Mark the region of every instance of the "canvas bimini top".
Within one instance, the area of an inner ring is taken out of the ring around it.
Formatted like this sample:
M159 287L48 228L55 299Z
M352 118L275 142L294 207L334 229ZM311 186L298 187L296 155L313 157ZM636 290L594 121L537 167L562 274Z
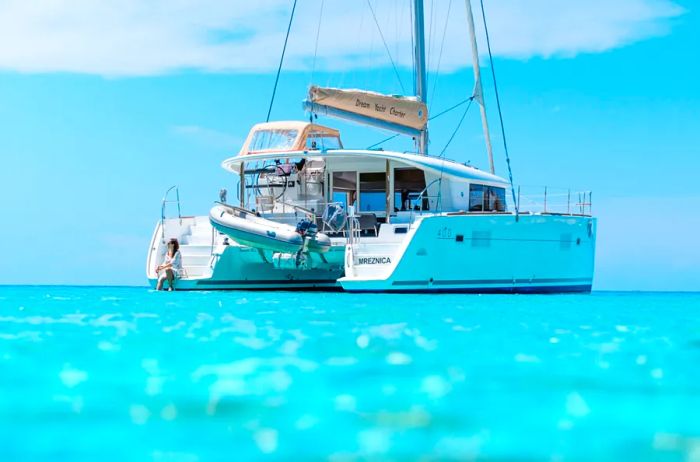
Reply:
M300 151L308 149L335 149L343 147L338 130L309 122L295 121L282 121L278 122L270 122L257 124L253 126L238 156L275 152L287 152Z

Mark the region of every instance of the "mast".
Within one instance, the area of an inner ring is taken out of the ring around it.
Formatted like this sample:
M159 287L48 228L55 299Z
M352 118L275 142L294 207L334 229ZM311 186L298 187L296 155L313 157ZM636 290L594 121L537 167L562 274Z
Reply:
M473 97L480 107L481 116L486 146L490 167L490 172L495 175L495 169L491 142L483 94L483 90L480 75L480 70L479 57L472 11L470 0L465 0L467 11L468 27L471 44L475 84Z
M415 40L414 57L416 69L415 70L415 95L419 100L427 105L427 95L426 72L425 53L424 20L423 0L414 0L414 32ZM428 155L428 130L426 123L426 128L422 130L417 140L418 153Z

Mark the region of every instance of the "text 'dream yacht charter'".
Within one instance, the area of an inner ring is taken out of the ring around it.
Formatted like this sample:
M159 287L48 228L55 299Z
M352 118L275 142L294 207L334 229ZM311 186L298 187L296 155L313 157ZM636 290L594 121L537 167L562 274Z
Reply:
M184 267L175 289L317 289L365 292L586 292L591 291L597 222L590 214L590 193L564 193L556 208L552 203L553 193L543 190L541 205L528 210L524 196L507 180L495 174L483 102L474 27L469 2L467 8L476 82L473 100L480 106L491 173L460 163L428 155L428 109L426 105L422 1L414 0L416 97L393 97L366 91L311 87L304 107L310 114L338 117L413 137L416 141L416 153L345 148L338 130L310 122L273 122L254 125L238 155L224 160L222 165L238 182L233 204L223 198L204 216L165 218L165 207L171 195L164 198L162 216L154 231L147 258L147 277L154 287L157 281L156 266L163 260L169 238L178 238Z

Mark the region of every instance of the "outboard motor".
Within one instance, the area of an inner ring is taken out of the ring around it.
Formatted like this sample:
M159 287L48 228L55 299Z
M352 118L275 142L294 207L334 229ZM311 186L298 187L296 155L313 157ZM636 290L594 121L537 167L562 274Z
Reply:
M297 223L296 228L296 232L303 236L303 237L311 239L315 238L318 233L318 229L317 225L310 220L306 218Z

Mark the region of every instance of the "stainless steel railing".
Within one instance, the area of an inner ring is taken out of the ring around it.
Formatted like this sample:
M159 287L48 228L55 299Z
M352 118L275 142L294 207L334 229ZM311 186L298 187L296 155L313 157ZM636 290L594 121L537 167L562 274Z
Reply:
M177 203L178 218L181 226L182 222L181 207L180 202L179 189L177 185L173 185L168 189L163 197L161 207L161 237L164 241L165 237L165 231L166 209L167 204L172 203ZM169 195L172 190L175 190L175 200L168 200Z
M572 191L569 189L559 188L529 186L525 187L519 186L517 190L517 207L520 213L535 213L588 216L592 216L592 191Z

